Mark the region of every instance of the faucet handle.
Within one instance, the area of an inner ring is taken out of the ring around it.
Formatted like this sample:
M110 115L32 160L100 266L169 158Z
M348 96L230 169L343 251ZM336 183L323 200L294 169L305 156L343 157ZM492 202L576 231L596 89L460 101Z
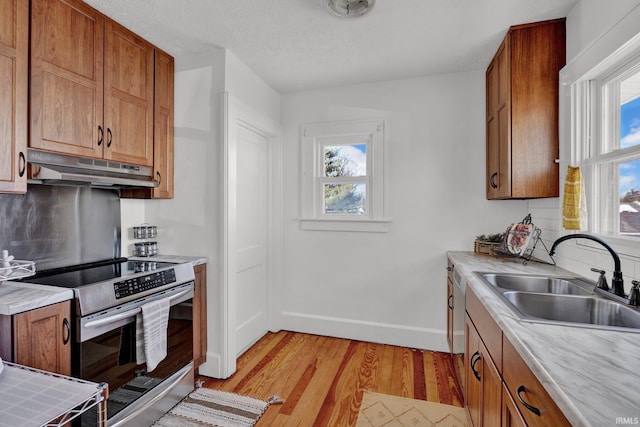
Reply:
M596 287L602 289L606 291L610 291L610 289L607 283L606 277L605 276L606 272L604 270L600 270L595 268L591 268L591 271L599 273L600 275L597 282Z
M629 305L636 306L640 305L640 282L636 280L632 280L632 287L629 294L629 302L628 300Z

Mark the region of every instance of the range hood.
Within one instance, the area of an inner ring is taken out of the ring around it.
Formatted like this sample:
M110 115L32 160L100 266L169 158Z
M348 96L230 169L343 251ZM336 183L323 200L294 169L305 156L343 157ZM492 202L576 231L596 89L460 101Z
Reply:
M151 167L134 165L104 160L70 156L28 149L27 154L27 161L31 166L30 183L53 184L81 184L105 188L152 188L159 186L159 181L153 181L153 171Z

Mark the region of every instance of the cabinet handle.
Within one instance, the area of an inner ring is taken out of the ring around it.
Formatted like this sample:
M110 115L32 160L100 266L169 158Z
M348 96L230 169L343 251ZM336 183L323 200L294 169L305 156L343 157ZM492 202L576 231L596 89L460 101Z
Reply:
M63 344L65 345L69 342L71 334L70 328L70 324L67 318L64 318L63 321L64 330L66 331L66 335L63 339Z
M529 410L538 416L541 416L540 410L537 408L528 403L521 397L521 393L526 392L526 389L524 385L520 385L517 390L517 397L520 402L521 403Z
M98 146L101 146L103 142L104 136L104 132L102 126L99 125L99 135Z
M454 270L450 267L447 267L447 271L450 272Z
M479 351L477 351L471 356L470 366L475 378L479 381L481 381L481 378L479 373L475 368L476 363L481 360L482 356L480 355Z
M498 174L499 173L495 172L491 175L490 179L490 183L491 187L495 189L499 187L498 186L495 182L495 178L496 178Z
M156 172L156 173L158 180L159 185L160 185L162 181L161 179L161 175L159 171Z
M19 155L19 164L21 164L21 168L19 170L19 177L23 177L26 170L26 160L25 156L23 152L20 152Z
M112 141L112 132L110 128L107 128L108 140L107 145L108 149L111 145Z
M449 309L453 310L454 309L454 305L453 294L450 294L448 298L448 305Z

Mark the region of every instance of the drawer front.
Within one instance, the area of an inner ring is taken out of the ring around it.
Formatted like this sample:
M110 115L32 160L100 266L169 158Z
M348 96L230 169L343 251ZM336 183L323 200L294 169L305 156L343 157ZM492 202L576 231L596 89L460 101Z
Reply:
M467 287L465 292L466 310L476 328L497 368L498 372L502 372L502 332L500 328L489 313L484 306L473 292L471 288Z
M548 394L542 385L531 371L510 342L505 338L503 345L503 378L512 399L528 426L534 427L539 426L570 426L570 424Z

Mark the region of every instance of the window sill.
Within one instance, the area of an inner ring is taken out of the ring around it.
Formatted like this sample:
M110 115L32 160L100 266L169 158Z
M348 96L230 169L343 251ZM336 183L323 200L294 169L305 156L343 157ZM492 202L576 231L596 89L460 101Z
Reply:
M367 232L384 233L389 232L390 220L375 220L353 219L319 219L303 218L299 220L301 229L307 231L335 231L358 232Z

